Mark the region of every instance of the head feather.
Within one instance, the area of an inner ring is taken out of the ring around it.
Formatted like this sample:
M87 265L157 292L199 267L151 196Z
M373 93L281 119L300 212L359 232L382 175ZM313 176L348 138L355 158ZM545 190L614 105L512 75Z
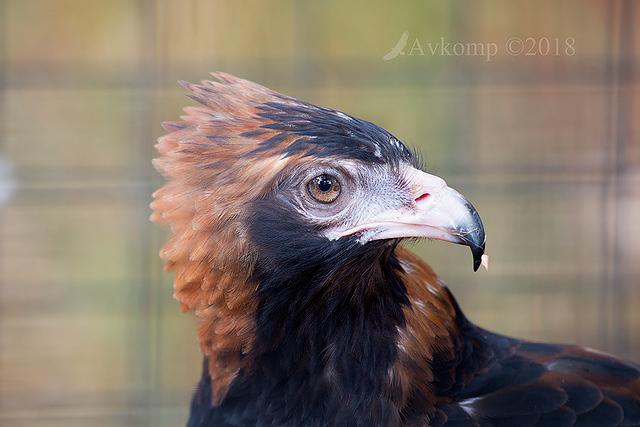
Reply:
M156 146L161 156L154 160L155 167L169 181L154 193L152 221L171 228L172 234L161 250L161 256L166 262L166 270L176 272L174 297L180 301L183 310L194 310L200 319L199 338L202 351L209 356L210 372L214 380L214 401L221 400L234 376L241 367L242 354L250 350L255 331L253 315L256 308L254 292L257 286L251 277L256 258L247 235L248 205L275 187L274 180L292 165L310 157L342 156L363 162L396 164L401 161L413 162L414 156L389 133L375 125L334 110L315 106L278 93L257 84L223 73L213 73L218 81L204 81L199 85L181 82L191 93L187 95L200 103L200 107L187 107L181 121L162 123L169 133L159 138Z

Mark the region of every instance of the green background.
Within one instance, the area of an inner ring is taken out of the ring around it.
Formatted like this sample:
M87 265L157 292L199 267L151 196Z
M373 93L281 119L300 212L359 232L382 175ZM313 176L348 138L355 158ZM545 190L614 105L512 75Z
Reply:
M631 0L511 1L360 1L0 0L0 195L13 185L12 197L0 208L0 424L4 426L171 426L184 424L191 393L199 376L200 358L193 315L180 313L178 303L172 299L172 282L157 254L167 233L148 222L150 195L163 181L151 166L154 142L163 132L160 121L177 119L183 106L193 104L176 80L200 81L216 70L232 73L309 102L337 109L379 124L423 154L428 171L439 175L474 203L486 226L491 269L473 274L469 249L440 242L420 242L413 247L446 281L470 319L485 328L528 339L588 345L640 361L640 29L640 3ZM496 44L494 57L470 54L467 43ZM405 31L410 32L404 55L383 61ZM507 42L515 36L524 42L525 53L507 52ZM436 43L452 43L447 52Z

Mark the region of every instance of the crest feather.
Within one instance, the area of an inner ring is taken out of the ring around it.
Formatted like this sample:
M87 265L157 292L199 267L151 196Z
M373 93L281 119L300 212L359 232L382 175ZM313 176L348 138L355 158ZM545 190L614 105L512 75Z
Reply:
M214 380L214 401L221 401L229 385L242 365L242 355L250 351L255 334L254 314L257 305L254 295L257 285L251 279L256 257L248 237L246 228L250 204L276 188L275 181L286 173L287 168L306 159L339 156L363 162L396 164L401 160L411 161L412 155L401 143L391 144L395 137L373 124L331 109L315 106L281 94L252 82L223 73L211 73L218 81L203 81L199 84L179 82L190 92L186 95L197 101L201 106L185 108L181 121L172 121L161 124L169 133L159 138L156 147L161 155L152 163L168 182L154 193L152 221L171 228L172 235L162 248L160 255L166 262L165 270L175 272L174 296L181 304L181 310L194 310L200 322L198 333L201 349L208 357L210 374Z
M181 121L161 124L169 133L159 138L157 148L161 156L153 161L155 167L169 181L154 193L152 221L171 228L172 235L162 248L160 255L166 262L165 270L176 272L174 297L180 302L182 311L194 310L199 319L198 335L202 351L209 357L210 372L215 378L214 401L221 400L240 366L240 355L250 349L253 335L253 320L247 313L255 312L255 302L252 297L255 286L249 279L252 266L252 259L242 223L245 202L257 197L269 170L281 166L278 160L282 155L269 161L269 153L261 153L261 163L249 154L265 137L274 136L278 131L261 131L262 126L269 123L257 114L260 103L286 100L284 96L251 82L222 73L213 73L221 82L202 81L202 86L181 82L191 92L190 97L201 103L201 107L187 107Z

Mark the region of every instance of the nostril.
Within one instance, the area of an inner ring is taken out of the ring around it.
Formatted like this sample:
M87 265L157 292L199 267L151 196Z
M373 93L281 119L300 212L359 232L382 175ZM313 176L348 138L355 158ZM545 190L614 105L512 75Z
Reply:
M429 197L430 195L430 193L425 193L416 198L415 201L416 203Z

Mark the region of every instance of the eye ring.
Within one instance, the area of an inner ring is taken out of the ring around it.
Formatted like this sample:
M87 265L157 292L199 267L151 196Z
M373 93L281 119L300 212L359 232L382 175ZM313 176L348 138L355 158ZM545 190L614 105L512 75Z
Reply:
M310 180L307 184L307 190L311 197L317 201L323 203L331 203L337 199L341 192L341 186L339 181L334 176L327 174L322 174Z

